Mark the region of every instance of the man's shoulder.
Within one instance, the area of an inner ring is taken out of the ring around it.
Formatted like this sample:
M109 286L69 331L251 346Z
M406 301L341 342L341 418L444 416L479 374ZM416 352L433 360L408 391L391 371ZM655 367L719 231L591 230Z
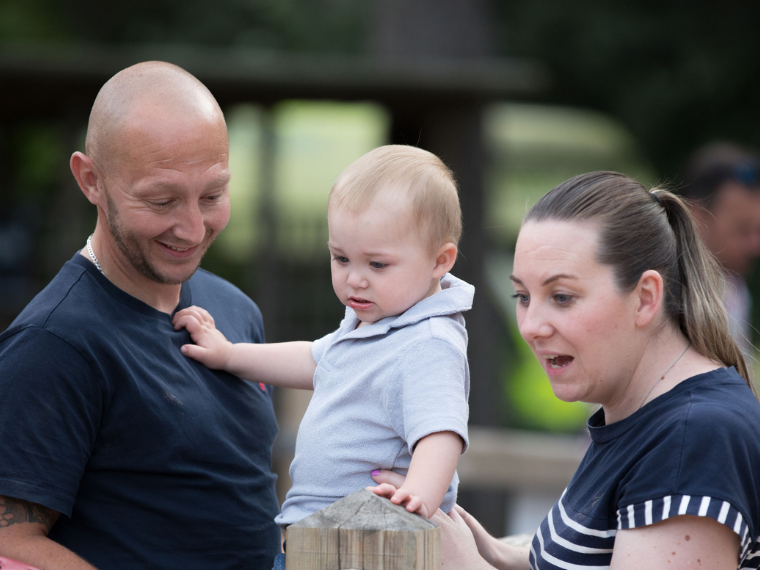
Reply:
M4 332L0 333L0 350L6 358L11 354L27 358L31 355L36 355L38 361L50 361L60 357L71 358L76 352L74 337L89 326L92 318L93 311L97 312L97 308L89 307L93 310L81 310L82 302L92 298L83 278L87 271L73 263L67 263L43 290L36 295Z
M82 321L87 320L82 312L75 309L76 303L70 302L73 296L81 295L89 297L82 289L87 287L83 283L83 277L86 271L81 267L69 262L64 265L56 276L49 282L47 286L34 297L13 322L6 332L31 327L45 328L50 318L54 315L59 316L63 315L67 318L76 321Z

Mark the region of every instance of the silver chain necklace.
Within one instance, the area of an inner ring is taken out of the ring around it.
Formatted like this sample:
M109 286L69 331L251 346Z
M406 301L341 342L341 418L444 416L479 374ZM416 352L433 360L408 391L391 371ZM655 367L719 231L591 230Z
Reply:
M93 250L91 243L91 239L94 235L92 233L87 239L86 244L87 250L90 257L97 269L104 275L102 268Z
M641 408L647 400L654 389L665 377L668 372L677 364L684 355L691 345L691 342L689 341L685 349L660 377L657 380L648 391L637 410Z

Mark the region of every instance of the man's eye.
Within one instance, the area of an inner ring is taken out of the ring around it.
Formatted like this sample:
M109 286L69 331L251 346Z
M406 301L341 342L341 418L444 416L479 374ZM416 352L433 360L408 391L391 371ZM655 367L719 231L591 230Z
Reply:
M383 269L383 268L388 265L386 263L378 262L370 262L370 266L375 269Z

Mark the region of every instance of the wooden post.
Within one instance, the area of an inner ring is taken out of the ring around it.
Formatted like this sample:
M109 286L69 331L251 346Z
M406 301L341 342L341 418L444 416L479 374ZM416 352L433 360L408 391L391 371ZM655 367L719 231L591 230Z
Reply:
M288 527L287 542L286 570L440 570L440 530L434 523L366 490L362 489L344 498L314 514Z

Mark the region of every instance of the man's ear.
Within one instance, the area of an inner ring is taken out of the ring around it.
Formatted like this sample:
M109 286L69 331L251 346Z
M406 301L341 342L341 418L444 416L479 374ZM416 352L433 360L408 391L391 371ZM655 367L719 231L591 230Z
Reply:
M638 306L635 313L635 321L637 326L646 326L656 317L664 301L664 283L661 274L654 270L647 270L642 275L634 292Z
M102 176L99 170L92 159L83 153L78 151L73 153L70 162L70 168L80 188L90 202L95 205L99 205L103 199L102 184L101 180Z
M456 245L452 243L447 243L439 248L435 258L435 265L433 271L433 277L439 279L451 270L456 260L458 250Z

